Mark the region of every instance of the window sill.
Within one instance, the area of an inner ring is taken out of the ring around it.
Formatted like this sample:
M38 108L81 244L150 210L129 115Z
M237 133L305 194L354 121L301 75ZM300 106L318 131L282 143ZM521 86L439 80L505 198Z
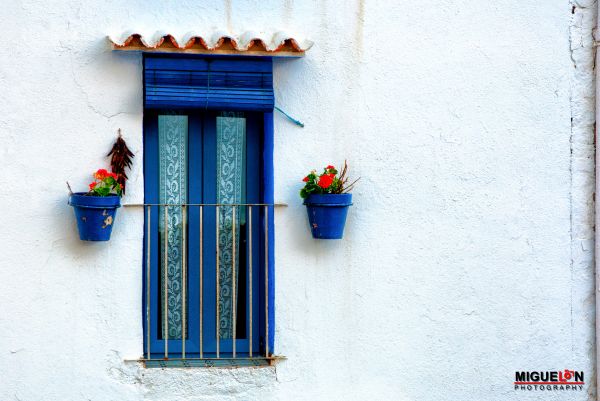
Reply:
M267 367L275 365L278 362L287 358L283 356L270 356L272 357L234 358L190 358L148 359L126 360L126 362L137 362L142 363L145 368L227 368L250 367Z

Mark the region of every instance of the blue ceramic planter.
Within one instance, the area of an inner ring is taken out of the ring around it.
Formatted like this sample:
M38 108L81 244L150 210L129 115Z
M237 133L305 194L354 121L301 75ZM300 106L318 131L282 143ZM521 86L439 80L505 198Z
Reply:
M313 239L342 239L347 214L349 206L352 205L352 194L312 194L307 197L304 202L307 208L308 216Z
M114 195L105 197L93 196L86 196L85 193L73 193L69 199L69 204L74 207L80 239L86 241L109 241L116 213L116 209L120 206L120 196Z

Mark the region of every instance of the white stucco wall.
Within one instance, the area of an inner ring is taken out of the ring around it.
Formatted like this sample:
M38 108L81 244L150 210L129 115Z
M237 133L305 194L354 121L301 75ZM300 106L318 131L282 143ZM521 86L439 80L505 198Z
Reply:
M593 97L590 31L595 19L593 2L496 0L492 3L461 0L336 2L330 1L165 2L128 0L47 2L29 0L4 4L0 20L4 33L0 53L0 131L2 227L0 241L0 400L148 400L299 399L490 400L588 400L595 395L592 193L593 189ZM105 35L130 30L184 32L214 29L284 31L307 34L316 43L304 59L275 61L277 104L307 124L302 130L277 114L275 124L275 199L290 205L276 213L276 352L289 358L274 368L149 370L123 360L142 356L141 299L142 213L120 209L112 239L108 244L80 243L63 181L83 189L94 169L107 164L104 156L120 127L136 156L125 203L143 201L141 54L112 53ZM356 189L344 240L335 242L311 240L304 211L297 194L305 171L348 158L353 176L363 177ZM560 394L513 391L514 370L557 370L567 368L586 371L586 390Z

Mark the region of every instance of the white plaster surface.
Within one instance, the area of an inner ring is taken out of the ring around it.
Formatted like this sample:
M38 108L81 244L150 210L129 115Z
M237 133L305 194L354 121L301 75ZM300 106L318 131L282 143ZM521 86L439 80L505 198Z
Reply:
M0 47L0 172L2 214L0 236L0 400L366 400L586 400L595 397L592 195L593 189L593 105L591 31L595 18L593 1L441 0L424 1L226 1L222 2L114 0L101 1L22 1L4 1L0 18L4 38ZM207 30L297 32L316 42L304 59L275 61L277 104L307 125L301 130L279 115L275 116L275 200L290 204L276 214L276 352L289 358L275 368L147 370L122 360L142 356L141 295L142 211L120 209L110 244L80 243L64 183L67 178L75 189L84 188L92 171L106 164L105 155L120 127L137 156L125 202L143 201L141 54L111 52L105 35L127 31L184 33ZM344 240L333 242L311 240L305 213L297 194L306 170L349 159L352 175L363 177L356 189ZM514 370L557 370L567 368L585 371L587 383L583 392L514 392Z

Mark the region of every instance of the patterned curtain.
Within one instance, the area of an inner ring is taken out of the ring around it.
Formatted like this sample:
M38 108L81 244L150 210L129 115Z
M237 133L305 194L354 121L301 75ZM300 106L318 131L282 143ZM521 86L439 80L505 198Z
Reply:
M228 204L245 203L245 175L246 121L242 113L228 112L222 112L217 118L217 203ZM220 338L233 338L233 311L237 306L238 282L240 245L239 240L240 224L245 220L245 207L236 208L235 222L233 218L233 207L224 206L219 208L219 236L218 240L220 252L219 269L219 328ZM236 298L233 297L233 268L236 273ZM234 261L233 259L233 229L235 224L235 240L236 248Z
M187 116L171 115L159 115L158 120L159 152L159 197L160 203L173 204L179 204L186 203L187 187L187 152L188 120ZM168 339L182 339L182 256L184 252L182 241L182 208L170 206L168 210L168 239L164 234L165 223L164 218L164 207L160 207L159 229L160 233L161 295L161 307L163 307L165 294L164 283L165 266L164 259L165 240L168 240L168 266L166 266L167 273L168 303ZM162 333L164 339L165 333L164 314L162 318Z

